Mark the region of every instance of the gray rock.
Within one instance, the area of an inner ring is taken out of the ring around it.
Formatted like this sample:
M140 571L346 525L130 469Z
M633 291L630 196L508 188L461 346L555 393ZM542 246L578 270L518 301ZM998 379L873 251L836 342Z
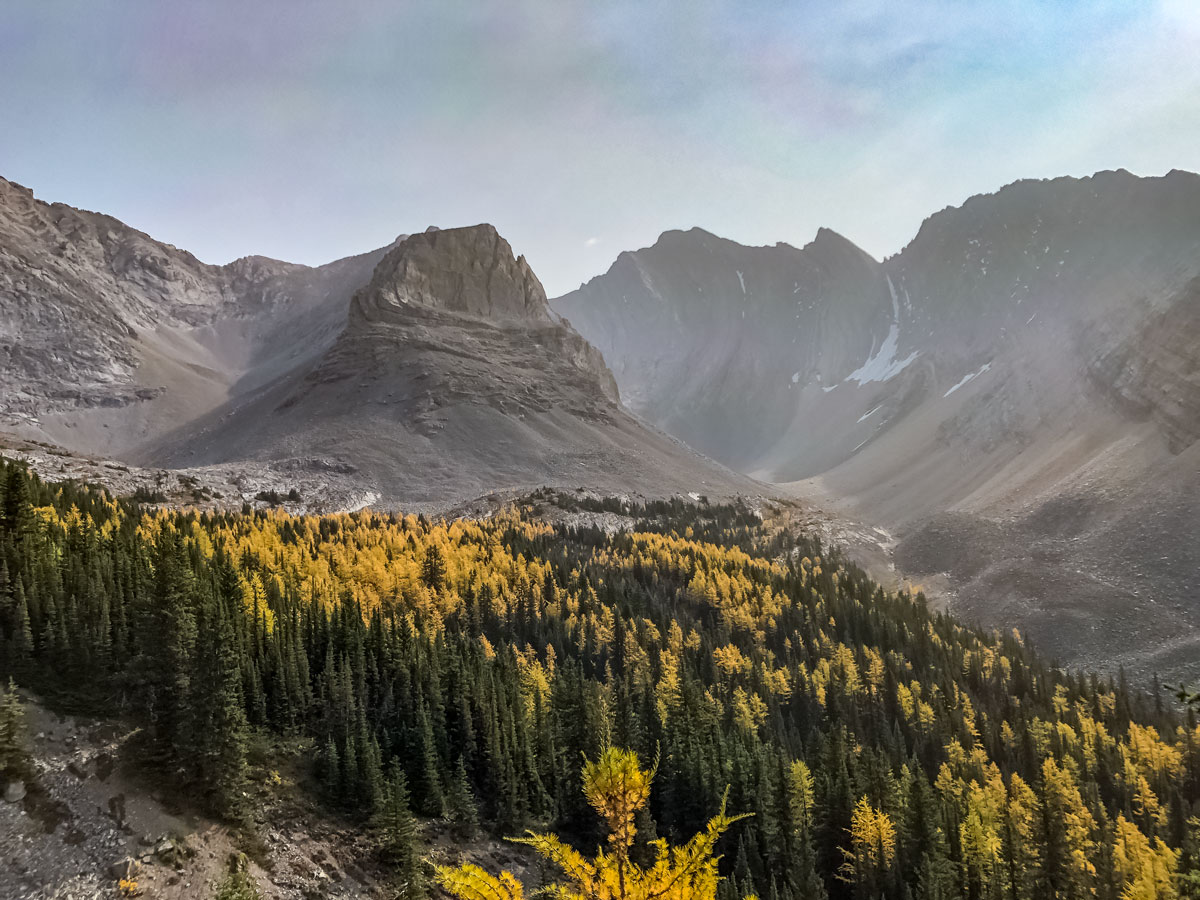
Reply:
M110 868L110 873L114 880L136 880L141 869L141 863L132 857L127 856L112 864Z
M23 781L18 780L7 783L3 796L6 803L16 803L20 801L25 797L27 792L26 787Z

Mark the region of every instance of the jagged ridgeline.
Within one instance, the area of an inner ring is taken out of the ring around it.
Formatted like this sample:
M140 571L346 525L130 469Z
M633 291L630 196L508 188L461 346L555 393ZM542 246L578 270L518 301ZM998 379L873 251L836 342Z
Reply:
M727 786L730 813L752 813L723 838L720 895L805 900L815 897L1196 897L1200 731L1161 698L1051 668L1015 635L984 635L927 610L922 598L889 594L814 541L765 525L748 508L664 503L632 511L640 520L628 533L546 524L535 506L571 507L576 501L550 494L491 519L443 523L370 512L299 518L281 512L207 513L147 511L91 487L47 485L7 462L0 472L0 670L47 697L87 701L93 710L139 720L159 756L218 813L236 813L248 731L259 728L305 741L329 802L365 817L388 803L400 772L419 814L463 819L476 806L486 826L508 835L526 826L547 827L590 850L600 838L581 788L581 762L609 743L660 763L637 833L686 840L718 811Z

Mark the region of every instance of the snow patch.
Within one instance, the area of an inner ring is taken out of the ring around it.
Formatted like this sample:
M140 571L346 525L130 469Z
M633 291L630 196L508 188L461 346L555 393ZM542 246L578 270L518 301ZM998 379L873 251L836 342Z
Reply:
M791 377L791 383L795 384L799 383L801 373L798 371L793 373Z
M862 415L857 421L857 423L862 423L868 418L880 409L882 408L882 404Z
M989 362L980 368L978 371L970 373L965 376L956 384L946 391L943 397L945 398L949 396L969 382L991 369L991 363Z
M743 295L746 296L746 288L745 286L743 272L737 269L736 272Z
M897 359L897 353L900 327L899 322L900 311L898 296L889 275L887 281L893 307L893 320L886 338L859 368L846 377L843 381L856 381L860 386L872 382L883 382L889 380L908 366L921 354L916 350L904 359Z

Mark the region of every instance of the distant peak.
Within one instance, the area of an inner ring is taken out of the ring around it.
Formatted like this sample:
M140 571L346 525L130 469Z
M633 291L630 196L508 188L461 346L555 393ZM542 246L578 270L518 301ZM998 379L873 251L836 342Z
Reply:
M693 242L706 239L719 239L717 236L706 230L697 226L687 229L671 229L665 230L661 233L654 246L676 243Z
M850 256L867 260L874 261L873 257L857 245L837 232L825 227L819 227L813 240L802 248L804 252L814 256L821 260L829 260L834 257L843 257Z

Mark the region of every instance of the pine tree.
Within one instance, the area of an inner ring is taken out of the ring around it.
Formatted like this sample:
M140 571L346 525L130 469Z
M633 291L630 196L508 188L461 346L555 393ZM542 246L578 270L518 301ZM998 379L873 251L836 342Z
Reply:
M1187 821L1187 829L1178 860L1176 879L1176 886L1180 900L1200 900L1200 818L1190 817Z
M194 604L195 576L190 566L182 540L178 532L162 533L154 549L154 583L143 634L141 675L150 690L149 705L156 737L173 751L187 746L190 735L188 705L191 698L190 680L196 635Z
M335 740L330 735L318 754L316 760L317 774L329 796L337 796L342 783L342 775L340 757Z
M1039 864L1037 868L1037 889L1041 896L1072 898L1090 896L1097 875L1091 857L1095 844L1093 837L1095 820L1083 801L1076 782L1070 771L1057 765L1053 759L1046 759L1043 764L1041 793L1036 824L1036 841L1039 852Z
M445 799L439 772L439 768L432 728L427 710L422 708L420 716L420 730L419 735L420 747L418 761L418 809L425 816L435 818L442 816L445 811Z
M11 654L7 664L10 674L19 677L29 676L33 663L34 643L29 611L24 591L18 582L16 594L16 612L14 629L10 641Z
M796 830L797 851L796 856L797 886L805 900L824 900L827 894L825 885L818 872L813 840L813 831L815 823L815 781L808 765L803 760L796 760L789 770L788 796L791 819Z
M422 563L421 574L421 580L430 590L436 592L440 590L443 584L446 572L446 566L444 557L438 544L430 543L425 552Z

